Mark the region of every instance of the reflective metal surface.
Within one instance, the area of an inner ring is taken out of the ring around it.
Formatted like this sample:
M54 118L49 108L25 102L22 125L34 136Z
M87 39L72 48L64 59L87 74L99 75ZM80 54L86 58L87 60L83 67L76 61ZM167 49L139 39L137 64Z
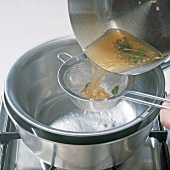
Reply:
M128 90L133 87L134 79L134 77L126 75L114 74L109 74L105 71L100 69L96 66L98 65L93 65L94 72L94 76L95 78L99 75L105 75L100 83L100 87L104 87L105 91L111 96L109 98L101 100L92 99L88 99L84 97L82 91L85 87L87 83L87 82L91 82L92 78L92 71L91 62L84 53L80 55L72 57L62 64L58 72L58 81L63 90L69 95L71 100L75 105L83 110L87 111L96 112L102 112L102 115L106 113L107 118L108 116L109 110L112 110L120 101L119 96L123 95ZM119 88L119 92L115 97L111 92L112 90L117 84ZM66 56L68 54L61 54L63 53L59 54L60 58ZM91 113L94 114L96 113ZM104 121L104 116L103 119Z
M166 56L170 54L170 46L169 48L170 40L170 21L169 17L170 13L170 4L169 0L158 0L154 1L150 0L145 0L141 1L137 0L103 0L99 2L98 0L68 0L68 6L70 17L71 24L75 35L83 50L84 49L98 38L102 36L105 32L112 28L113 29L120 29L128 32L137 37L141 39L155 48L162 53L163 56ZM154 68L160 64L164 60L136 69L125 72L125 73L130 74L137 74L148 71Z
M17 153L17 141L15 140L9 143L2 142L2 139L4 138L0 138L0 167L1 170L8 169L14 170L15 168L15 164ZM16 131L16 130L5 110L4 105L2 102L1 98L0 101L0 136L3 133ZM12 164L8 163L11 162L12 162Z
M45 164L32 154L25 145L22 140L19 140L15 141L11 141L10 145L7 149L6 152L9 154L5 154L4 159L4 165L5 166L1 167L1 170L15 170L26 170L26 169L33 170L49 170L50 165ZM131 169L146 170L164 170L166 169L162 166L161 153L161 144L154 138L148 138L144 145L140 150L136 152L134 156L133 156L129 159L123 164L116 167L119 170L127 170ZM153 128L155 130L160 130L157 126L157 122L155 122ZM170 137L169 135L168 142L169 144L169 141ZM3 109L3 113L5 113ZM13 132L13 129L9 129L12 130Z
M31 50L20 58L14 65L9 73L7 77L5 91L5 97L12 110L17 113L17 116L34 126L41 129L60 134L68 135L81 136L81 133L72 133L69 123L79 118L78 121L82 122L86 120L86 116L82 115L82 110L75 106L70 100L68 95L63 91L58 83L57 78L57 73L62 63L57 59L58 52L65 51L73 55L82 53L81 49L76 40L72 37L65 37L65 38L52 41L41 45ZM102 129L100 135L104 135L116 132L119 132L137 124L142 121L145 117L149 116L152 111L158 111L156 109L141 105L130 102L128 102L122 106L120 101L121 106L117 108L113 108L113 113L115 109L115 116L122 115L124 118L125 123L119 123L112 128L107 129ZM146 74L135 76L135 82L133 85L132 90L133 90L150 94L157 96L163 96L165 87L164 77L161 69L159 67L151 71ZM65 123L68 122L68 128L63 132L64 129L58 127L54 129L49 127L54 121L63 119L66 128L67 124ZM92 122L89 122L89 126L92 126L96 119L96 115L100 113L94 114L90 113ZM83 136L94 136L98 137L99 133L89 134L85 129L81 130L88 133L87 134L83 133ZM117 121L122 121L122 118L117 118L116 116ZM127 119L125 114L128 109L128 116ZM144 99L144 97L136 97L139 99ZM148 100L157 103L157 101L146 99ZM138 130L138 126L137 129L133 128L134 132ZM104 130L111 130L109 131L102 131ZM81 114L83 117L81 120ZM127 123L131 121L131 123ZM78 115L74 114L77 113Z
M133 155L145 142L151 130L153 121L159 113L158 109L151 108L141 105L129 102L122 101L122 106L113 113L118 121L115 127L113 126L106 126L101 118L97 123L101 123L102 127L105 127L105 130L91 131L92 126L97 121L95 114L88 114L83 116L82 111L72 103L68 96L60 87L57 80L57 72L62 63L57 59L57 55L63 51L74 56L82 53L81 49L74 37L66 37L54 40L53 40L36 47L25 54L15 63L7 77L5 88L4 102L5 108L10 117L14 123L22 139L29 149L41 160L58 168L79 170L82 169L95 169L93 170L105 169L121 163L125 161ZM164 78L162 70L159 67L147 73L136 77L133 89L158 96L163 96L164 92ZM74 121L76 120L81 131L74 131L75 126ZM89 127L90 132L87 132Z

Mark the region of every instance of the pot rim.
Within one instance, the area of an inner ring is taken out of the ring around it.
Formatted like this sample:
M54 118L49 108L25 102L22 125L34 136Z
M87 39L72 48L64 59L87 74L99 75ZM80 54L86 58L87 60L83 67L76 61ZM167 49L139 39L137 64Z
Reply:
M154 112L150 118L150 122L149 120L145 125L146 126L141 126L142 124L141 122L140 126L142 127L137 130L139 131L135 131L120 137L118 135L118 137L111 133L109 134L98 136L70 136L63 134L52 133L51 131L46 131L45 129L41 129L37 126L31 122L31 124L28 122L24 120L16 114L14 110L10 107L10 105L7 100L5 94L2 97L2 101L4 105L6 111L9 116L13 122L14 124L23 129L28 133L29 133L37 137L45 139L51 141L57 142L57 143L77 145L100 145L104 143L109 143L114 141L118 142L125 139L142 131L150 125L156 117L154 116L155 112L156 111L152 111ZM36 121L32 118L35 123Z

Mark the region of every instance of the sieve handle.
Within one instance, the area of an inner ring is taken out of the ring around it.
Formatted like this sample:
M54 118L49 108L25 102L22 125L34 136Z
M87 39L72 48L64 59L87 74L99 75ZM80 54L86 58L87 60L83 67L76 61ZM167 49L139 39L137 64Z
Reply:
M57 57L62 63L64 63L69 59L73 57L73 56L70 55L70 54L63 52L62 52L58 54Z
M136 99L132 97L122 96L123 99L134 102L141 104L142 104L146 105L151 106L162 109L166 109L170 110L170 107L162 106L164 105L157 104L150 102L138 99ZM149 99L153 99L159 101L165 102L169 102L170 104L170 100L168 99L163 98L155 96L148 94L143 93L134 91L129 91L128 93L133 95L136 96L141 96Z

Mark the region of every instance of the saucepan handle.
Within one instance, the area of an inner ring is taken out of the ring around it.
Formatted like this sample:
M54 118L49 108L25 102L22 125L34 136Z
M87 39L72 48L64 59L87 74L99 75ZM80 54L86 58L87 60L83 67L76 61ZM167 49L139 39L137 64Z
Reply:
M162 70L164 70L168 68L169 68L170 64L170 56L169 56L166 61L161 64L160 66Z

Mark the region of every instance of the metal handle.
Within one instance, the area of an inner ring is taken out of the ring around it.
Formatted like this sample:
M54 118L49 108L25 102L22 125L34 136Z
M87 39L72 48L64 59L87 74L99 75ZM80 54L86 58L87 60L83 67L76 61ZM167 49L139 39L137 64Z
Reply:
M170 107L163 106L159 104L156 104L151 102L143 101L145 100L136 99L132 97L122 96L121 98L125 99L126 100L134 102L145 105L151 106L162 109L166 109L170 110ZM170 102L170 100L168 99L163 98L147 94L139 92L134 91L130 91L127 93L133 95L137 96L141 96L149 99L152 99L164 102Z
M74 57L69 54L64 52L62 52L58 54L57 57L62 63L65 63L68 59L68 58L70 58ZM62 59L63 56L68 57L67 59L65 60L63 57Z
M169 56L166 61L161 64L160 66L162 70L164 70L170 67L170 56ZM168 53L168 55L169 55L169 54Z

